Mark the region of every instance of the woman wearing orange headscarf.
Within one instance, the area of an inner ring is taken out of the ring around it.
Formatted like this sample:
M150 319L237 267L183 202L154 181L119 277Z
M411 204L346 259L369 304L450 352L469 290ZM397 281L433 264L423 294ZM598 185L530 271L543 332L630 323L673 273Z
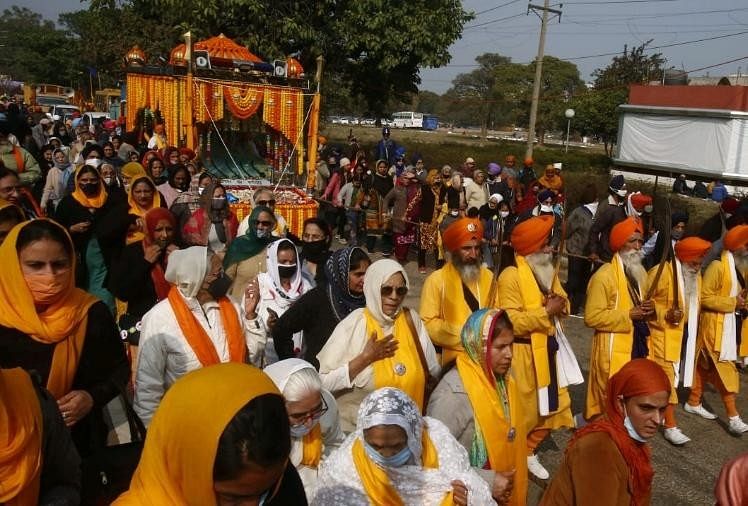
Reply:
M109 199L98 170L91 165L83 165L75 171L75 191L62 199L56 209L55 220L68 230L72 238L75 249L77 285L104 301L114 313L114 298L105 286L111 263L124 246L128 223L126 204L120 199Z
M643 358L631 360L609 379L605 416L577 431L569 442L561 466L546 491L540 504L557 506L572 505L580 506L595 505L641 506L650 504L653 474L648 441L655 436L663 419L671 389L670 382L664 372L655 362Z
M146 228L144 220L146 213L153 209L161 207L164 200L152 179L146 175L142 175L133 178L127 193L128 197L129 230L126 241L128 245L143 240Z
M113 318L104 304L91 295L75 287L73 243L62 227L47 219L21 223L12 230L0 248L0 256L6 264L0 272L0 351L0 368L20 367L37 372L57 403L79 451L85 457L106 442L107 431L102 414L103 407L120 392L127 380L129 367Z

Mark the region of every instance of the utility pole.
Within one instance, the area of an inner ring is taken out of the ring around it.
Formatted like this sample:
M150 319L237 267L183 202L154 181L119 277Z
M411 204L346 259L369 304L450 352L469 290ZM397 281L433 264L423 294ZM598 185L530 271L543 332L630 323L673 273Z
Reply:
M533 12L542 11L542 18L538 50L537 56L533 91L528 131L526 158L531 158L533 154L533 149L538 106L542 73L542 67L544 55L544 50L546 30L549 16L549 12L558 15L560 23L562 11L549 8L549 0L544 0L544 6L528 4L528 15L531 9Z

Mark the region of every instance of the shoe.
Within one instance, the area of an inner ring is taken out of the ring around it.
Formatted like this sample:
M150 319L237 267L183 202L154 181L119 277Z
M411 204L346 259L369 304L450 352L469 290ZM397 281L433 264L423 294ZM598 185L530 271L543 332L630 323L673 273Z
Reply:
M705 419L710 420L717 419L717 416L704 408L702 404L700 404L697 406L693 406L685 402L684 406L684 410L688 413L695 414L700 416Z
M689 437L682 433L682 431L677 427L670 428L665 428L664 433L664 438L670 443L676 446L680 446L692 440Z
M748 424L743 422L740 416L734 416L729 419L728 430L732 433L737 435L741 435L743 433L748 432Z
M529 472L541 480L546 480L550 478L550 474L540 462L537 456L534 454L527 457L527 464Z

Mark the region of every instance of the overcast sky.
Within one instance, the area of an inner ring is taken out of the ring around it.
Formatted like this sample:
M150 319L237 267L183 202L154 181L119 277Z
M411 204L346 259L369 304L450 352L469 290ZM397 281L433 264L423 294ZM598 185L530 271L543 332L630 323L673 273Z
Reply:
M546 41L546 54L570 60L578 65L583 79L588 79L592 71L609 63L613 55L595 56L608 53L621 52L625 43L632 47L653 38L652 46L671 46L653 50L661 52L670 65L690 71L695 75L723 75L748 72L748 0L571 0L563 3L561 22L556 18L549 23ZM479 15L465 27L462 38L451 47L452 61L445 68L421 70L422 88L440 93L446 91L455 75L475 69L475 57L486 52L495 52L509 56L516 62L527 63L533 60L537 52L540 19L532 12L527 16L527 0L463 0L463 6ZM27 7L55 21L59 13L84 8L88 3L77 0L0 0L0 7L5 8L14 4ZM723 63L743 57L741 61ZM532 0L536 4L542 4L542 0ZM718 64L722 65L700 70Z

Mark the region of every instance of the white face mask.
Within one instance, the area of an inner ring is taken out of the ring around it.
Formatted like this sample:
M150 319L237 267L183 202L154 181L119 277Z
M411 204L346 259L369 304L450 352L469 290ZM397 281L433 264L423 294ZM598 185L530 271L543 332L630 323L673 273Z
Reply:
M502 211L501 210L500 215L502 218L507 218L509 215L509 211Z
M543 204L542 206L541 204L540 211L543 212L549 212L547 213L553 212L553 206L551 205L547 205Z
M199 195L203 195L202 194L204 190L204 188L203 187L199 187L198 190Z
M106 185L110 185L112 183L113 179L113 177L109 176L108 177L104 177L103 180Z

